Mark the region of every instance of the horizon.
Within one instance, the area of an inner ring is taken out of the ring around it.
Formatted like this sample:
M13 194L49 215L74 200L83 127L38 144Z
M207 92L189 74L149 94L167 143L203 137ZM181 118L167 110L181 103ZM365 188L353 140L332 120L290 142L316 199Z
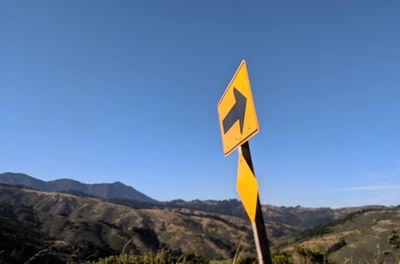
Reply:
M217 200L238 199L236 187L237 152L224 158L217 114L217 103L242 59L246 60L260 131L249 141L262 204L286 206L324 207L339 208L373 204L394 206L400 204L400 89L400 35L398 31L400 24L400 2L393 0L382 2L347 1L319 2L309 0L293 3L275 1L247 4L226 1L194 3L169 2L156 5L126 1L115 3L94 0L77 3L36 1L21 5L12 1L0 3L0 171L19 171L46 181L63 178L89 183L120 181L157 200Z
M0 175L8 173L13 174L20 174L45 182L49 182L59 180L72 180L82 184L90 185L103 184L111 184L120 183L128 187L130 187L144 195L158 202L170 202L178 200L181 200L185 202L200 201L206 202L209 201L225 201L234 200L240 203L240 199L238 197L221 199L199 199L197 198L188 200L186 199L177 198L169 200L157 200L131 185L125 183L120 181L108 182L102 182L88 183L80 181L75 179L67 178L60 178L48 180L43 180L39 178L25 173L15 172L0 172ZM276 204L262 203L262 205L280 207L284 207L288 208L299 207L311 209L328 208L336 210L337 209L365 207L381 206L388 207L396 207L400 206L400 203L391 205L371 204L367 204L355 206L334 207L324 206L320 206L312 207L314 206L292 205L282 205Z

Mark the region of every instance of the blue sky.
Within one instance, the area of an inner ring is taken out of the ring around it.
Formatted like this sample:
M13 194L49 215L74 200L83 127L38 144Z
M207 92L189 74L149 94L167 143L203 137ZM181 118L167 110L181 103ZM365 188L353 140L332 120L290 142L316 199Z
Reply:
M122 181L159 200L184 199L225 199L237 197L235 190L237 155L223 156L216 109L216 105L241 60L246 58L261 132L250 141L262 203L282 205L327 206L337 207L370 204L400 204L400 194L400 1L390 1L242 1L89 1L2 1L0 7L0 171L22 172L46 180L68 177L89 183Z

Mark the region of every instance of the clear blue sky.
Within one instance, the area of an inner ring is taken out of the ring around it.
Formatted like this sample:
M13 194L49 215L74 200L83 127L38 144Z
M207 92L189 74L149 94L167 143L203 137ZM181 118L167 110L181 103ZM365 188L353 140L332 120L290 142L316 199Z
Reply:
M225 199L237 197L235 190L237 155L223 156L216 109L216 105L241 60L246 58L261 132L251 140L253 159L259 183L262 203L281 205L327 206L336 207L369 204L400 204L400 1L380 1L350 0L322 1L156 1L2 1L0 5L0 171L22 172L46 180L66 177L89 183L122 181L159 200L182 199Z

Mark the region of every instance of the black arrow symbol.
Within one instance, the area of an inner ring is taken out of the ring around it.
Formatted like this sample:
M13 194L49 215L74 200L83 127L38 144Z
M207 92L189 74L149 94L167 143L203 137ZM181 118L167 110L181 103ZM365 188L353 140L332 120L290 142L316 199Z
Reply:
M236 121L239 121L241 135L243 131L244 119L245 115L246 101L248 99L235 88L233 90L236 102L224 119L223 122L224 134L234 125Z

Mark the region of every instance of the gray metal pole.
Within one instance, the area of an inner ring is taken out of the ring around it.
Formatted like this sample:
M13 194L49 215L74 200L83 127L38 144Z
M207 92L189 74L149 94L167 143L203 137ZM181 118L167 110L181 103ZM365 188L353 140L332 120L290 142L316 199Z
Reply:
M258 259L259 264L272 264L271 254L270 253L269 244L266 231L260 203L259 197L257 197L257 206L256 211L255 222L252 222L252 226ZM253 173L255 175L251 157L250 148L248 142L246 142L239 147L239 153L241 153L246 161L249 167Z

